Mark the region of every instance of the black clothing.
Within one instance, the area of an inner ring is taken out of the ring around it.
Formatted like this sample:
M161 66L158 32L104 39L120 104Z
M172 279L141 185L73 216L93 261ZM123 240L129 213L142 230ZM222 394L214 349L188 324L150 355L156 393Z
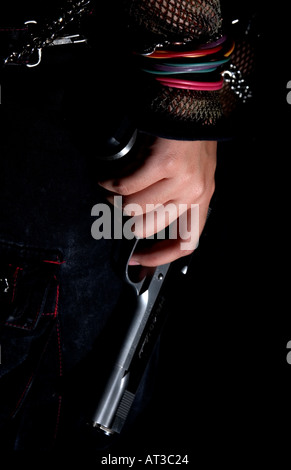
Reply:
M255 420L247 445L250 450L256 445L255 429L261 422L260 407L255 419L249 402L259 402L257 395L248 396L250 383L258 383L257 370L249 369L251 352L257 351L257 325L248 303L258 286L255 282L261 260L252 254L261 247L255 235L257 213L253 206L257 173L256 159L263 140L260 134L237 141L220 143L217 174L216 206L209 220L209 226L194 257L188 279L169 294L171 314L139 391L130 423L122 436L113 439L112 445L87 425L87 418L103 383L103 376L110 362L106 346L118 332L123 313L115 310L124 287L111 266L112 240L94 240L91 235L93 205L104 199L97 188L98 177L94 162L101 124L95 121L89 135L84 134L83 120L103 118L95 100L91 113L88 93L83 92L88 85L84 72L88 57L82 48L72 51L51 50L38 69L6 69L1 78L2 103L0 109L1 129L0 158L0 248L1 394L0 407L1 451L25 451L29 459L40 451L54 451L66 458L78 456L96 459L110 451L119 455L145 453L190 454L192 462L211 448L217 457L226 455L219 439L224 422L223 438L239 453L243 446L232 432ZM104 69L99 77L102 88L101 110L108 102L114 81ZM79 112L85 95L87 116ZM248 351L239 347L248 336ZM249 225L253 230L250 244ZM93 95L101 92L97 85Z

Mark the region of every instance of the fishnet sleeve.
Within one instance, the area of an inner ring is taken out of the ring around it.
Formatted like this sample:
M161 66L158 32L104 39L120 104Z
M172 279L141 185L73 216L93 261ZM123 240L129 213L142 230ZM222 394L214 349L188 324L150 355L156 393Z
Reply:
M133 47L143 50L149 49L154 45L175 42L190 42L197 45L206 44L217 40L225 34L221 3L221 0L122 0L126 19L132 40ZM143 77L142 92L138 99L145 116L151 115L149 119L152 126L163 127L162 133L188 135L192 138L204 136L216 138L217 130L226 117L231 114L237 103L237 97L228 83L225 84L222 90L216 91L204 91L188 90L168 87L155 83L147 77ZM234 62L238 68L243 56L244 67L250 70L253 60L251 49L245 43L243 55L241 46L237 47L234 54Z
M205 39L209 39L219 34L222 22L220 4L219 0L124 0L125 5L125 9L128 14L131 27L138 29L141 28L143 32L148 32L156 34L169 40L186 38L191 40L200 38Z

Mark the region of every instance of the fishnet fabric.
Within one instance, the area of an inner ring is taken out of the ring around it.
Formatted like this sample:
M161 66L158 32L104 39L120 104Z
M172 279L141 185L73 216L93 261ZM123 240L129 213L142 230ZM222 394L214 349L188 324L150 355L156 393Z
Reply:
M163 87L161 86L155 98L153 98L150 105L153 112L158 113L178 121L194 121L202 125L214 125L224 116L228 118L238 105L239 98L229 84L225 83L222 90L215 92L182 90L178 89ZM255 53L253 47L246 39L237 44L232 59L232 63L238 67L244 79L248 80L255 72Z
M220 31L222 22L220 4L219 0L134 0L125 2L127 11L132 24L137 27L141 27L155 34L165 35L171 41L171 36L189 40L197 39L206 37L209 39L216 36Z
M222 90L215 92L196 91L184 90L163 87L161 86L159 91L155 98L151 100L151 110L178 121L194 121L202 125L215 125L223 116L228 118L237 107L239 99L231 87L229 83L224 83ZM231 63L236 65L246 80L254 74L255 70L255 56L253 48L246 40L238 44Z
M240 42L237 42L236 47L234 53L232 57L232 63L236 65L240 70L243 76L250 76L254 72L255 64L255 52L254 48L249 41L245 39Z
M222 117L222 107L220 102L218 93L216 92L199 91L183 90L160 86L160 91L151 103L151 110L156 113L166 116L175 120L176 121L190 121L194 120L202 125L215 125L218 119Z
M223 23L220 0L123 0L125 5L125 11L128 18L129 27L140 43L140 37L144 38L145 44L152 36L153 44L166 40L170 42L175 40L196 41L200 44L210 42L220 37L223 33ZM225 83L221 91L194 91L172 88L161 85L151 87L150 83L151 78L146 77L145 80L149 82L148 88L153 90L147 94L146 108L156 115L171 121L190 122L204 126L215 126L222 117L228 117L238 105L238 97L229 84ZM240 43L236 43L235 51L232 57L232 61L239 69L246 80L253 71L255 60L252 48L246 39Z

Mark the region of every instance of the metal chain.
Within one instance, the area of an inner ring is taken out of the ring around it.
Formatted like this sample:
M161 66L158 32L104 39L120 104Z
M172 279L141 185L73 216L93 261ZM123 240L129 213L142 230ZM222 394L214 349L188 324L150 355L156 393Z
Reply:
M225 82L230 84L230 88L241 101L245 103L253 97L252 91L250 87L243 77L241 72L236 65L230 63L229 69L224 71L223 75Z
M8 293L9 289L9 284L7 278L0 278L0 296L3 293Z
M36 65L40 62L42 50L46 47L54 44L54 43L61 35L67 26L81 19L82 17L91 12L93 7L92 0L81 0L77 1L71 0L67 0L65 7L61 9L56 19L47 22L41 25L41 27L37 34L31 34L30 40L25 44L21 50L12 52L4 61L4 65L11 64L21 64L26 63L27 66L32 66ZM39 59L36 64L28 64L29 60L37 52ZM33 24L37 24L35 20L26 22L26 25ZM71 41L71 43L77 42L79 41Z

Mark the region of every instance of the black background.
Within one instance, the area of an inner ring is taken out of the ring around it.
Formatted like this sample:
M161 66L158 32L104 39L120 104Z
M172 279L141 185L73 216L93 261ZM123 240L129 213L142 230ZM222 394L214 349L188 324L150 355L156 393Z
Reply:
M288 19L282 10L269 15L261 8L262 46L257 71L258 91L252 132L248 133L248 124L237 141L219 143L216 195L207 230L193 261L188 279L178 285L175 293L171 292L171 311L160 345L160 360L153 400L132 428L112 449L88 456L94 465L106 454L143 457L148 454L188 454L192 466L202 462L204 466L221 464L236 468L238 464L259 464L271 460L280 468L278 461L284 455L288 457L290 410L290 365L286 362L287 351L286 346L291 337L289 305L289 195L290 123L291 106L286 103L287 83L291 78L289 55L290 44ZM63 91L74 68L69 56L69 69L62 63L52 69L44 67L32 72L10 72L2 78L1 120L4 131L1 144L6 148L10 140L22 134L21 121L35 123L35 116L42 116L42 121L36 119L37 134L33 135L40 149L42 140L46 138L47 120L54 126L54 136L58 131L59 107L63 97ZM71 454L84 460L88 457L68 447L62 457L65 463Z

